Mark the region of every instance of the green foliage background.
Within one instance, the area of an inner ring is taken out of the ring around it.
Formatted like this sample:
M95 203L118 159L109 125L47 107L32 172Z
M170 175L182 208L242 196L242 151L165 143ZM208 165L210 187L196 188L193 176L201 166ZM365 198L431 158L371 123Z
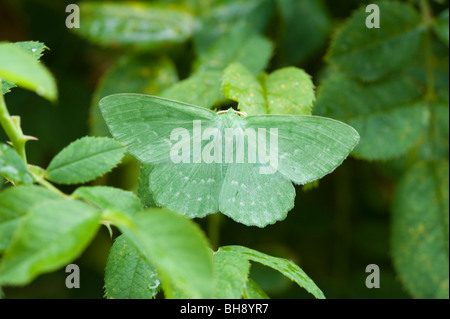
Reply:
M424 7L425 1L389 1L380 3L382 20L381 32L374 33L364 27L365 10L353 11L373 1L333 0L176 1L172 0L147 1L171 8L177 12L170 16L159 15L166 25L174 25L175 35L168 41L155 41L151 36L139 41L129 36L117 37L113 34L88 32L96 19L120 19L124 11L97 12L95 6L82 8L87 1L78 1L82 9L81 24L87 24L78 32L65 28L65 6L76 1L28 0L8 0L0 2L0 41L38 40L50 48L41 59L56 77L59 93L58 100L54 105L30 92L16 88L5 96L11 113L21 115L23 131L40 139L27 144L28 161L46 168L57 153L71 142L85 135L103 136L108 134L96 106L101 97L117 92L139 92L176 98L202 106L223 105L225 98L220 91L220 76L230 62L241 62L256 76L263 70L269 74L282 67L298 66L313 76L313 81L318 88L313 113L341 120L355 127L361 135L361 143L350 158L332 174L322 179L318 185L297 188L295 207L285 220L262 229L244 226L224 217L216 221L197 220L206 233L214 222L220 223L219 246L236 245L251 247L267 254L291 259L306 272L329 298L421 298L448 297L448 1L433 1L430 8ZM63 270L41 276L23 288L4 288L8 298L101 298L104 294L104 272L107 257L112 241L104 227L76 263L81 267L81 289L67 289L64 284L66 275ZM310 298L307 293L276 272L256 264L251 267L251 277L273 298ZM138 192L139 166L130 158L126 158L122 166L93 183L110 185ZM381 289L367 289L365 285L367 264L378 264L381 271ZM432 28L434 33L425 31L429 8L437 16ZM232 248L223 247L221 258L234 258ZM195 21L201 18L206 27L194 33ZM63 186L63 191L70 192L75 188ZM143 20L153 18L142 13ZM0 141L7 138L0 131ZM124 243L127 254L133 254ZM241 267L248 267L244 260Z

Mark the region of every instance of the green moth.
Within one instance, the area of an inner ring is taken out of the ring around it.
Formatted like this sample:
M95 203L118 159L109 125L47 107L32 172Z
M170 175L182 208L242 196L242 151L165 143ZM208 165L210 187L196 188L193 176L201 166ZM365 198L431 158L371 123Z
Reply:
M128 151L142 163L155 165L150 174L149 187L157 204L189 217L202 217L219 211L240 223L262 227L283 219L294 206L295 192L293 184L305 184L316 180L333 171L349 154L359 141L359 135L353 128L339 121L315 116L275 115L257 115L247 116L232 109L217 113L208 109L153 96L134 94L118 94L103 98L100 102L100 109L112 135L128 147Z

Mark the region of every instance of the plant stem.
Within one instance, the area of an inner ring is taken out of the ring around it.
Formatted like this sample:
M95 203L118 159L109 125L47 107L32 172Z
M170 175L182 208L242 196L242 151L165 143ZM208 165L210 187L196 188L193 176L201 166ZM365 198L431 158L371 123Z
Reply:
M51 191L52 191L63 197L68 197L68 195L67 195L59 190L59 189L54 186L49 182L42 178L38 179L36 179L38 183L42 186L43 186Z
M428 0L421 0L420 3L421 10L424 22L427 26L431 25L432 19L433 21L433 16Z
M217 250L219 246L220 230L220 226L222 218L222 217L221 213L216 213L208 216L208 223L207 228L208 232L208 236L213 249L213 250Z
M429 138L431 145L431 163L430 167L434 181L435 190L437 195L437 201L440 207L441 217L441 224L443 228L444 238L449 238L448 228L444 226L447 224L447 217L445 213L446 210L444 205L445 201L445 197L442 193L439 181L440 179L435 164L438 160L439 157L436 137L438 136L437 128L435 124L437 119L435 107L436 97L434 72L435 68L432 43L432 33L431 28L433 21L433 13L430 7L428 0L421 0L420 4L423 18L423 22L428 28L428 29L425 35L424 50L426 74L426 94L425 98L428 105L430 116L430 122L428 130ZM447 257L448 259L448 241L444 240L444 246L446 247Z
M20 118L16 117L11 117L6 106L4 99L3 94L0 93L0 125L2 126L11 142L13 147L16 151L21 157L25 163L27 162L25 148L25 143L27 142L28 138L24 135L20 126ZM0 92L2 86L0 78Z
M424 48L426 75L427 88L426 89L426 101L433 102L435 98L435 91L434 68L435 68L433 59L432 36L430 28L433 22L433 14L431 10L429 5L428 0L421 0L421 7L423 18L423 22L428 29L425 35Z
M61 196L66 198L69 197L69 196L62 192L52 184L44 178L44 173L45 171L41 168L37 166L29 164L28 165L28 170L32 175L37 183L51 191Z
M421 0L421 9L423 18L423 22L428 29L426 32L424 42L424 54L426 74L426 92L425 99L427 103L430 116L429 134L431 143L432 161L436 160L437 152L436 139L435 141L436 133L436 126L432 124L436 123L436 116L434 104L436 99L435 84L434 71L435 67L433 59L432 36L430 28L433 22L433 14L430 7L428 0Z

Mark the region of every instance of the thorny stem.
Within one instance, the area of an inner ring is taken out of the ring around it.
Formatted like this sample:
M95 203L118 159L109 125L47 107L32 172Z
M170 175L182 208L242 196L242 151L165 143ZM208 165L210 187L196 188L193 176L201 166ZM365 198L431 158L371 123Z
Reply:
M16 151L21 157L25 163L27 162L25 150L25 143L32 138L24 135L20 126L20 117L12 117L9 113L4 100L3 94L0 93L0 123L7 135L11 142L13 147ZM0 92L2 85L0 77Z
M11 142L13 147L27 165L27 161L25 147L26 142L36 138L24 135L20 125L20 118L10 115L8 110L4 99L3 94L0 93L0 120L0 124L3 128ZM62 192L41 176L33 172L30 172L33 176L36 182L53 192L54 192L63 197L67 197L67 195ZM0 92L2 87L2 81L0 77Z

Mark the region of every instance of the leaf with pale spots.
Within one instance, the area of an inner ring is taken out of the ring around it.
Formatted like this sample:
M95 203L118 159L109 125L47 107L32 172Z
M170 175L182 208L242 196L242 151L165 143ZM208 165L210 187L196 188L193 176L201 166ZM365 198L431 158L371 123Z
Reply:
M280 114L311 115L313 104L315 100L314 85L309 75L302 70L294 67L287 67L276 71L268 75L260 76L258 79L253 76L249 70L240 64L234 63L227 67L224 74L224 79L222 85L223 90L226 97L239 102L239 109L244 112L250 115L261 114Z
M414 298L449 298L449 159L437 162L420 162L410 169L407 172L400 182L395 194L393 203L391 248L394 264L401 280Z
M223 71L213 70L208 70L204 71L200 71L196 72L188 78L181 81L175 84L162 92L160 96L166 98L197 105L207 108L211 108L218 102L226 99L220 89L222 75Z
M151 96L132 94L120 94L107 97L100 101L100 109L113 136L128 147L128 151L142 163L155 165L149 176L149 189L157 205L169 208L188 217L202 217L219 211L240 223L262 227L285 218L288 212L294 206L295 192L292 182L302 185L316 180L333 171L348 155L356 145L359 139L358 133L348 125L331 119L309 116L283 115L264 115L244 117L236 114L232 109L225 113L218 114L205 108ZM252 160L248 151L242 161L237 161L238 149L256 150L256 136L243 134L245 130L257 132L261 129L270 133L278 143L277 153L273 157L273 162L266 160L259 154ZM188 136L175 144L185 147L187 151L185 161L177 164L171 156L177 137L170 138L175 129L184 131ZM229 128L240 128L232 145L221 138ZM215 158L208 163L201 159L209 148L210 155L214 149ZM201 132L194 132L194 121L200 121ZM211 136L200 135L209 129L213 132ZM228 158L225 150L228 144Z
M163 97L208 108L212 108L226 99L221 89L223 74L223 70L231 63L239 62L246 66L253 74L257 74L263 70L267 65L270 59L272 52L272 46L269 40L260 35L252 28L243 23L239 23L234 26L223 35L213 42L205 52L200 52L199 56L194 64L194 71L192 75L167 89L160 94Z
M222 89L226 97L232 100L240 102L238 106L240 110L249 114L267 114L268 110L264 96L264 90L262 85L258 80L247 68L240 64L234 63L226 68L223 76Z

